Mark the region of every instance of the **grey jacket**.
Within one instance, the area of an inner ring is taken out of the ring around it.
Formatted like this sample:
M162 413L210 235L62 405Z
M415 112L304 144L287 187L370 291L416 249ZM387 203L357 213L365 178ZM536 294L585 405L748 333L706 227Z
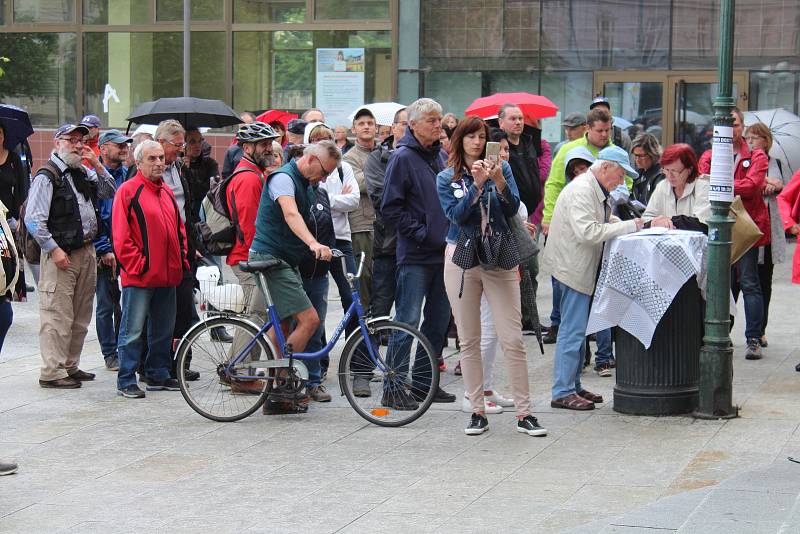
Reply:
M356 143L344 156L343 160L350 164L353 169L360 191L359 207L349 213L349 220L351 233L366 232L372 232L375 217L373 205L369 197L368 191L364 176L364 169L367 159L373 150L368 149L363 147Z

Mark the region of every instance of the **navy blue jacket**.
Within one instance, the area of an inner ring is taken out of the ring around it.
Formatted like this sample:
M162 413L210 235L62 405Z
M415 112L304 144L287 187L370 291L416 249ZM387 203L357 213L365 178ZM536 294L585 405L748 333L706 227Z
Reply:
M94 242L96 253L98 257L110 252L113 253L113 246L111 236L111 224L113 201L113 197L109 199L98 199L96 202L98 214L98 232ZM106 168L110 175L114 178L118 189L126 179L128 170L123 164L118 169L114 170Z
M446 168L446 154L442 151L438 141L427 150L421 146L409 128L387 164L381 210L382 217L397 228L397 264L441 264L444 260L445 239L449 228L449 223L439 202L437 191L437 174Z

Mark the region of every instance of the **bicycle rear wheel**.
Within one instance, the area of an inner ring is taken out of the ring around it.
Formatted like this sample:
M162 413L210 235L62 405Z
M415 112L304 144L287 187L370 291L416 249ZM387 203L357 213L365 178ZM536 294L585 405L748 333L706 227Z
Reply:
M360 329L346 344L339 365L339 384L348 401L358 414L370 422L380 426L399 427L415 421L430 407L439 384L439 373L436 355L429 341L415 328L390 320L374 320L367 323L369 338L365 339ZM373 348L377 363L369 354L369 343Z
M255 340L246 361L274 360L274 353L271 346L251 323L235 317L218 317L196 324L182 339L176 355L177 361L178 379L183 397L196 412L209 419L220 422L230 422L242 419L253 413L264 403L271 388L267 375L272 376L273 370L259 368L257 363L250 367L245 363L237 364L237 371L229 372L225 366ZM234 338L232 343L220 341L212 331L220 327L224 328ZM189 368L200 373L200 378L194 381L187 380L186 372ZM265 376L261 380L255 376ZM241 380L235 377L241 375Z

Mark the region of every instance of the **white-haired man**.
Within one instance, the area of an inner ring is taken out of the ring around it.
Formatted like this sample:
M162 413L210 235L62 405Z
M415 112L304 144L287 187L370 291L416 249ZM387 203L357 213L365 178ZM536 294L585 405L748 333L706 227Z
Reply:
M84 139L89 132L86 126L65 124L56 131L54 138L55 148L50 158L35 175L30 188L25 225L42 250L39 284L40 330L40 349L43 362L39 383L44 388L74 389L81 386L82 381L94 380L95 375L78 369L85 336L91 319L97 272L96 256L93 240L99 232L94 203L98 199L113 198L116 188L115 180L106 170L93 151L84 145ZM95 169L85 168L81 162L84 157Z
M586 330L597 270L601 259L604 242L618 236L639 231L643 225L642 219L623 221L611 220L611 205L607 200L610 192L624 182L626 174L631 177L637 174L630 165L627 152L620 147L610 146L599 151L597 158L587 172L577 177L566 185L556 201L543 259L552 274L560 294L561 323L558 332L554 368L551 407L577 410L592 410L603 398L582 388L580 378L584 357Z

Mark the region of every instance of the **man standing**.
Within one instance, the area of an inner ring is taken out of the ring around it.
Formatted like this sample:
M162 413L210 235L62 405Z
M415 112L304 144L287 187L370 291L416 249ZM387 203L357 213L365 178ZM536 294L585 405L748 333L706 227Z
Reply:
M100 118L98 116L89 114L83 117L80 122L80 125L85 126L89 132L85 140L85 146L89 148L94 152L96 156L100 157L99 140L99 135L101 124Z
M202 133L196 128L190 128L186 133L186 146L185 159L183 167L183 175L189 187L192 199L192 204L190 208L192 215L199 220L200 210L202 202L212 185L218 181L220 176L217 162L211 157L203 154L202 148L204 140Z
M119 368L117 349L121 312L121 294L118 284L118 270L112 242L112 216L113 198L96 201L100 218L98 235L94 241L95 250L98 258L97 269L96 296L97 300L96 311L96 331L107 369L115 371ZM124 163L127 159L132 138L125 136L118 130L111 129L99 137L99 146L102 163L110 175L114 177L117 191L126 179L128 170Z
M561 324L558 333L554 367L551 407L577 410L590 410L603 400L601 396L582 389L580 379L584 357L586 330L597 270L602 256L603 243L614 237L638 231L644 225L641 219L610 223L611 207L608 201L609 192L622 183L626 174L632 177L637 173L630 167L627 153L620 148L612 146L599 151L597 160L588 171L567 184L556 203L549 235L544 251L543 260L550 270L560 291Z
M621 147L630 154L632 145L630 137L623 129L617 126L613 126L611 133L611 140L614 145ZM609 100L603 96L598 96L593 99L589 107L590 111L596 108L604 109L611 115L611 109Z
M30 188L25 225L42 250L39 284L40 326L40 348L43 361L39 383L43 388L79 388L82 381L93 380L95 375L78 369L83 344L91 318L97 271L95 250L92 242L97 234L98 223L95 215L94 200L113 198L115 190L114 178L108 173L91 150L82 143L89 130L81 125L65 124L55 132L55 149L50 158L35 175ZM82 158L89 159L96 172L89 171L81 163Z
M745 357L749 360L757 360L762 358L760 339L764 311L763 296L759 278L759 248L769 245L771 241L770 218L762 193L766 183L766 175L769 165L768 156L761 150L751 150L742 137L744 127L743 114L738 108L734 108L732 113L733 121L734 179L734 194L741 196L742 204L763 235L733 266L731 276L732 286L738 284L743 294L746 326L745 333L747 348ZM710 174L712 153L709 148L701 157L698 168L702 174Z
M176 299L175 290L188 266L185 228L179 214L179 208L171 190L162 179L165 166L165 154L160 144L154 141L145 141L136 147L134 155L139 173L122 185L114 203L113 218L114 250L120 263L122 286L122 319L118 349L120 364L117 381L118 395L130 398L144 398L145 394L136 383L136 372L140 365L144 325L147 321L148 356L143 366L148 391L161 390L176 391L180 389L177 379L171 378L171 346L176 315Z
M359 207L349 213L349 219L354 257L359 258L361 253L365 253L364 264L360 281L360 292L362 304L365 310L370 310L372 289L373 255L373 225L375 217L373 206L368 194L364 176L364 167L367 159L377 146L375 141L377 129L375 118L369 109L361 108L354 115L352 130L356 138L355 146L342 158L353 168L360 192Z
M430 342L437 355L443 349L450 316L450 307L444 285L444 256L445 240L449 224L439 203L436 185L437 174L446 167L446 157L440 147L439 139L442 128L442 108L436 101L422 97L407 107L408 128L387 165L381 211L383 218L397 229L396 320L418 328L424 310L424 321L420 329ZM416 389L415 394L409 395L403 390L386 392L382 404L399 410L414 410L427 393ZM440 388L435 393L434 402L454 402L456 397ZM407 367L410 354L400 354ZM415 367L415 371L426 373L432 370ZM425 379L414 376L412 380Z
M566 139L557 144L553 153L557 154L562 146L583 136L587 129L587 122L586 115L580 112L573 112L568 114L562 123L565 131Z

